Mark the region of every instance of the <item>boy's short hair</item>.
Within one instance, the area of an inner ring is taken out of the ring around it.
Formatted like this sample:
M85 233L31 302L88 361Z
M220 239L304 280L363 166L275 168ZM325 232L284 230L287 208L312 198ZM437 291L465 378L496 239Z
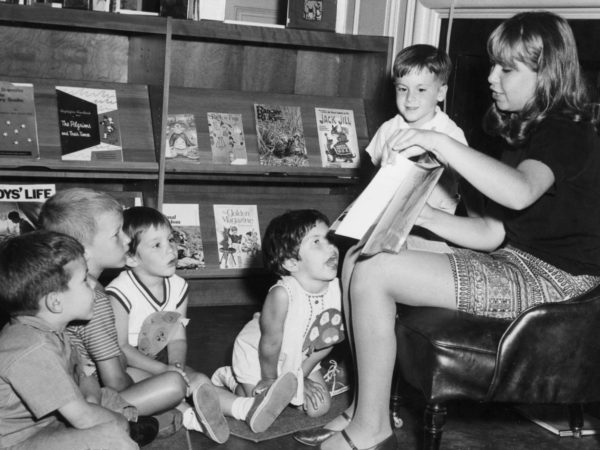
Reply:
M290 258L299 259L299 248L302 241L306 235L318 222L322 222L329 226L329 220L322 212L312 209L304 209L302 210L291 210L272 219L266 229L262 244L263 258L265 266L268 270L280 276L289 275L289 271L283 267L285 261Z
M45 230L37 230L26 234L12 237L0 242L0 306L9 316L22 315L34 315L39 311L40 299L52 292L64 292L67 288L73 274L65 270L65 265L72 261L79 259L84 259L84 248L76 239L61 233Z
M131 240L129 246L129 253L134 256L141 239L142 234L152 227L158 228L163 227L172 230L172 227L167 217L159 211L153 208L144 206L138 206L129 208L123 212L123 231Z
M396 56L393 67L393 74L394 78L402 77L414 70L420 71L426 69L433 73L436 77L443 85L447 84L452 68L452 63L447 53L443 50L433 46L425 44L417 44L402 49Z
M118 214L122 214L123 208L117 200L108 194L88 188L73 188L59 191L44 203L41 209L39 217L39 227L46 229L63 233L75 238L85 245L93 240L97 232L97 219L101 214L113 212Z

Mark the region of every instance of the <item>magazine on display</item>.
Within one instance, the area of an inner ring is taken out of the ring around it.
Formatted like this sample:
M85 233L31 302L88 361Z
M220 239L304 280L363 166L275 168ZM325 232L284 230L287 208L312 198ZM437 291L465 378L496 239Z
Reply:
M315 111L319 144L322 162L323 167L355 168L359 166L360 162L359 150L353 110L340 109L322 108L316 107Z
M197 139L196 122L193 114L177 114L173 115L168 115L166 129L166 145L165 158L169 159L192 162L197 162L200 156Z
M296 106L255 104L255 117L260 165L304 167L309 166L300 107Z
M37 219L41 208L44 202L56 193L56 188L54 184L0 184L0 240L10 236L22 234L33 230L37 228Z
M219 268L224 269L235 269L262 266L260 230L256 205L218 205L213 205L219 257Z
M0 156L35 158L40 158L34 98L34 88L32 83L14 83L0 80Z
M199 204L179 204L167 203L162 205L162 211L172 225L177 243L178 251L178 256L177 269L184 270L194 270L201 269L205 267L203 244L200 225Z
M213 164L245 165L248 162L241 114L237 114L213 112L208 112L207 117Z
M63 160L94 161L123 161L123 154L121 142L121 132L119 123L116 90L110 89L102 89L61 86L56 86L56 96L58 111L59 129Z

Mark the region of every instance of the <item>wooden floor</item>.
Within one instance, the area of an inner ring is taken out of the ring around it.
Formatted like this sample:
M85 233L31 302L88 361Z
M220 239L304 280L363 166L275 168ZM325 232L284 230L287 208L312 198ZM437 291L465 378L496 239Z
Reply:
M512 405L484 405L461 402L450 406L441 449L463 450L476 449L503 450L562 449L586 450L600 449L600 436L589 436L578 439L567 437L558 437L536 425L516 413ZM191 308L189 315L191 319L188 329L189 364L210 376L217 367L229 364L232 344L237 333L252 315L256 308L246 306L242 307L229 306L225 307L201 307ZM293 450L306 450L311 449L296 442L289 436L259 443L251 442L232 436L226 444L217 445L199 433L190 433L192 449L249 450L255 449L270 450L288 449ZM421 441L421 420L422 410L418 400L413 398L408 400L401 413L404 424L396 433L402 449L418 449Z

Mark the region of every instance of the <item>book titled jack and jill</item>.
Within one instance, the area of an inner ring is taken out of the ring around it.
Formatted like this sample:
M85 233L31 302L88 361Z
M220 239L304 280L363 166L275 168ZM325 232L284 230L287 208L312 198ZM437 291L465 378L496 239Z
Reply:
M116 91L112 89L102 89L64 86L56 86L56 96L58 111L59 129L63 160L94 161L123 161L120 126L119 122Z

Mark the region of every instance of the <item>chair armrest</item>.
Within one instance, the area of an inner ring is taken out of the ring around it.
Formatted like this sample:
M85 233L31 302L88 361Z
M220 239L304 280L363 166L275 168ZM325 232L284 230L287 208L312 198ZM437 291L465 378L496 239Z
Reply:
M511 323L500 343L494 377L488 395L489 400L502 401L520 401L562 403L576 403L600 400L600 341L597 336L597 330L600 323L600 287L592 291L569 301L535 306L524 312Z

